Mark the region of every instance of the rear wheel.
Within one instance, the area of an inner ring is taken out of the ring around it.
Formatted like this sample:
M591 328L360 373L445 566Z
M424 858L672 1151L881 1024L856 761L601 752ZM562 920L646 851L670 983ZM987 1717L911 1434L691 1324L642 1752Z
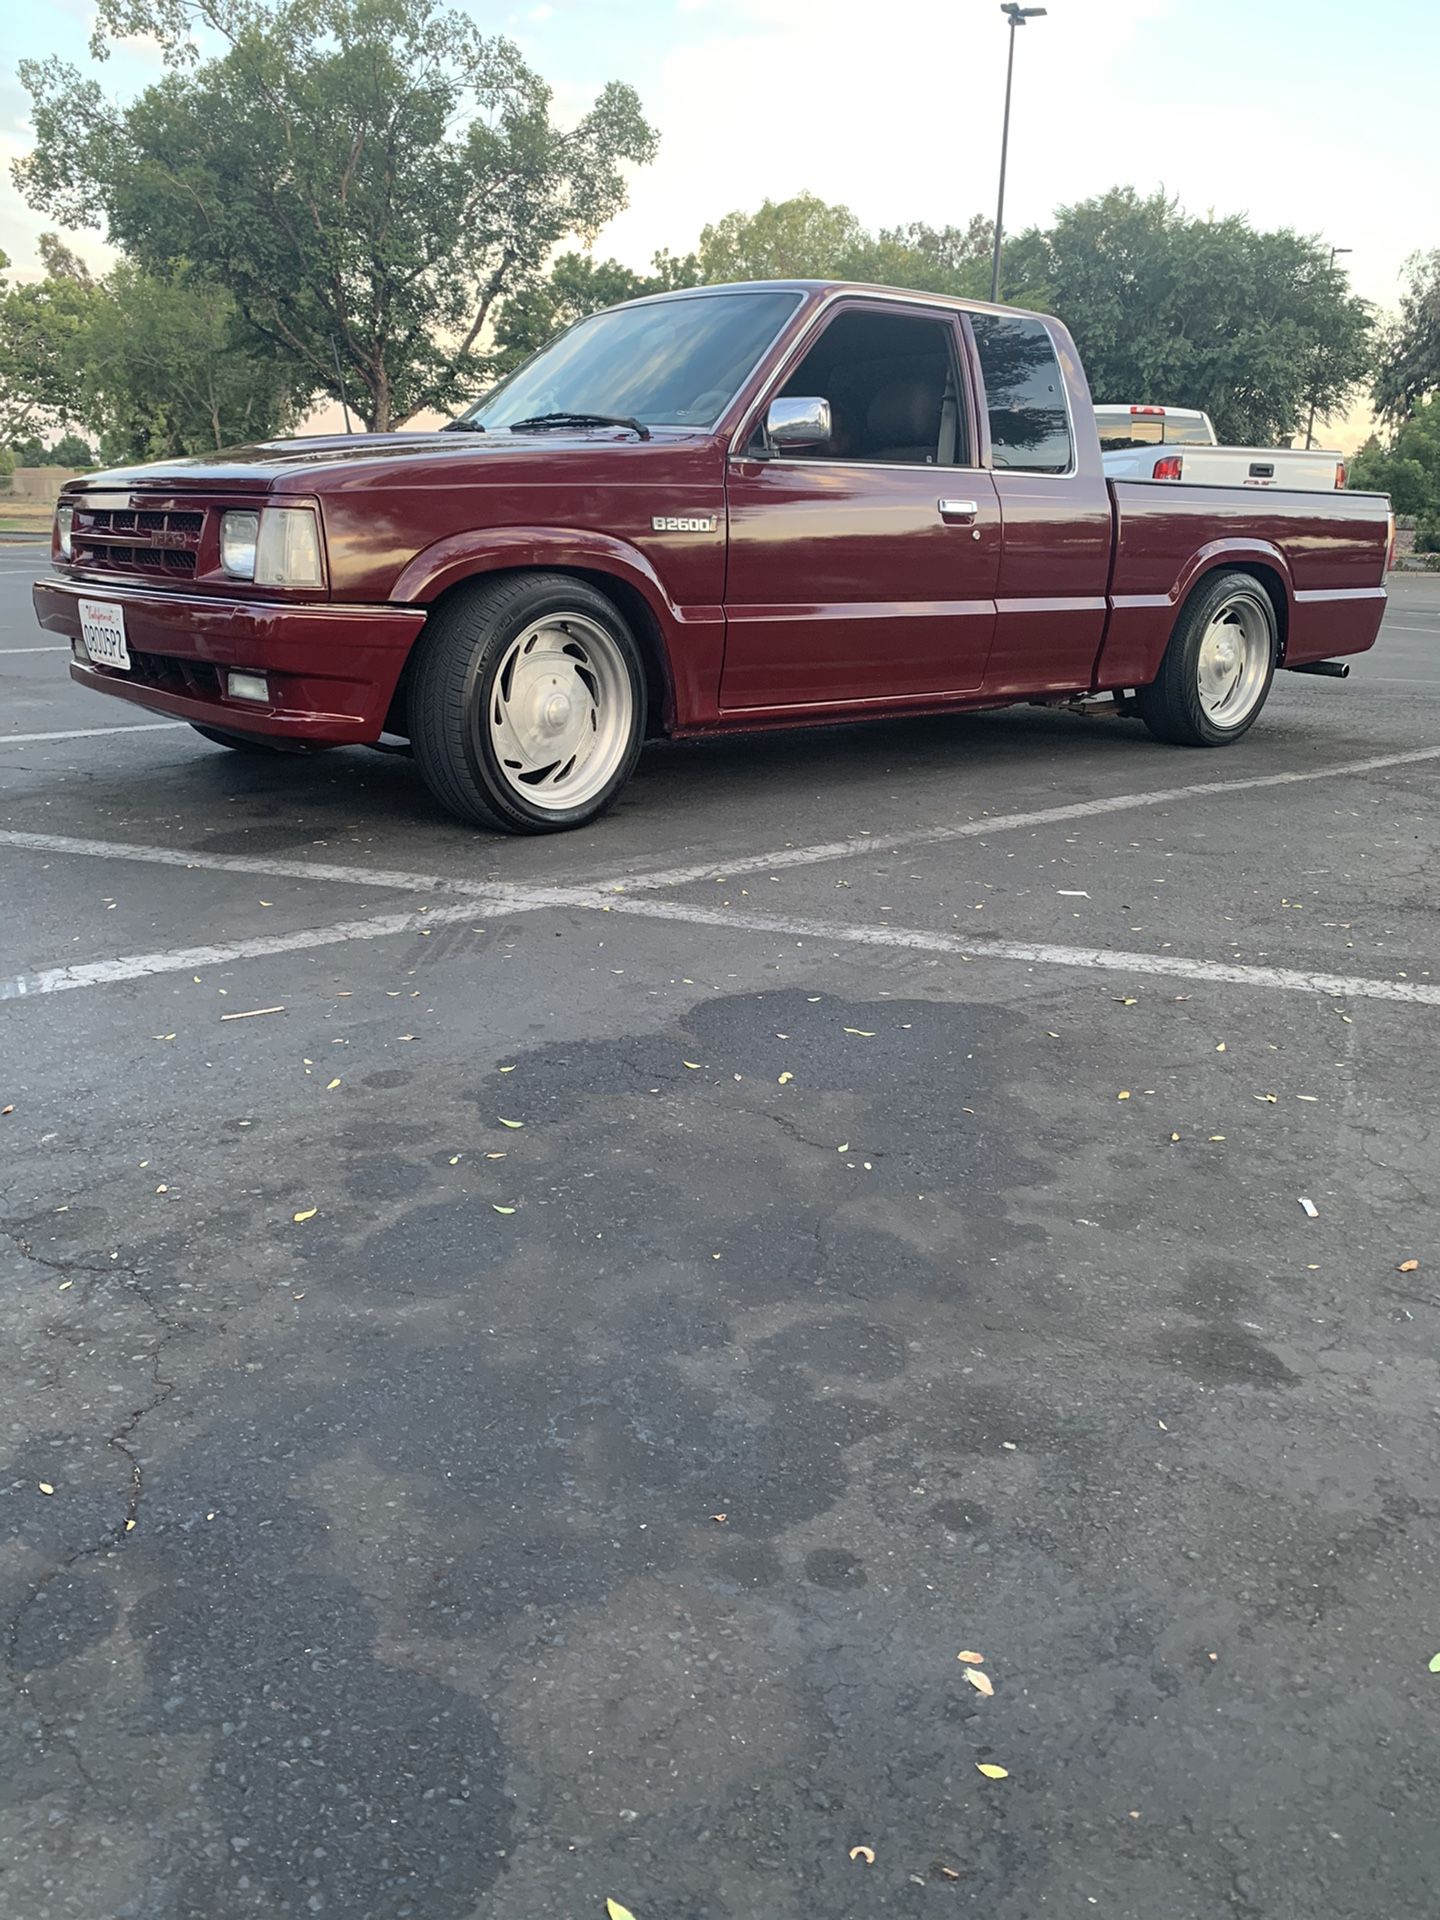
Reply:
M645 731L646 689L643 665L632 633L611 602L582 582L560 574L527 574L480 583L456 595L432 617L420 642L409 697L410 736L421 773L439 802L464 819L516 834L563 830L588 823L612 804L634 767Z
M1152 736L1170 743L1202 747L1222 746L1242 736L1255 721L1270 691L1276 665L1278 636L1274 607L1264 588L1251 575L1224 571L1198 586L1179 616L1154 684L1136 690L1135 706Z

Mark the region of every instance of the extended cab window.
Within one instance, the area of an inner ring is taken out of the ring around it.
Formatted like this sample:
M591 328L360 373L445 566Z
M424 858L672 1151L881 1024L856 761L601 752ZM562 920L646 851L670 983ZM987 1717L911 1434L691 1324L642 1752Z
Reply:
M994 469L1056 474L1066 472L1072 464L1072 445L1060 367L1048 329L1036 319L975 313L971 318L986 390Z
M815 447L786 449L786 458L926 465L968 464L972 458L957 377L951 325L945 320L864 308L840 311L786 380L777 397L823 397L831 405L832 439Z

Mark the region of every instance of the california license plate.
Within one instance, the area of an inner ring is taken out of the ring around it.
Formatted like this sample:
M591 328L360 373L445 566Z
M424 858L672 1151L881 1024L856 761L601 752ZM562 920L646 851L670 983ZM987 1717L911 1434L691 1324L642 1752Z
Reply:
M93 663L119 670L130 670L131 662L126 640L123 607L117 604L81 598L78 604L82 636L86 651Z

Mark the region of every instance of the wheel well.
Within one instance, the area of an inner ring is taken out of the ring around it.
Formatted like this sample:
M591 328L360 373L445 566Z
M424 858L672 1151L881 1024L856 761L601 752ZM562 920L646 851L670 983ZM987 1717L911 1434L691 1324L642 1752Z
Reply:
M673 716L673 696L665 642L659 623L644 596L629 583L601 570L550 566L487 570L465 577L440 593L427 609L427 619L456 596L481 583L487 583L509 574L542 572L567 575L581 581L610 600L635 636L646 674L648 733L651 737L669 732ZM419 639L408 655L388 711L384 731L408 737L408 695Z
M1288 640L1288 602L1283 578L1275 569L1259 562L1246 561L1226 570L1250 575L1263 587L1271 603L1276 622L1277 644L1277 666L1283 662ZM1202 576L1199 585L1209 576Z

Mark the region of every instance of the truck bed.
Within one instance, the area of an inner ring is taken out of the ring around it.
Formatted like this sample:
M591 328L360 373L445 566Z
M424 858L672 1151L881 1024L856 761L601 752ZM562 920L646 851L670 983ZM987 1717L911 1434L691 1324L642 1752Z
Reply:
M1175 612L1199 571L1217 555L1265 578L1280 608L1282 667L1368 650L1375 643L1386 600L1383 578L1390 531L1389 500L1380 494L1176 485L1167 482L1109 481L1115 540L1109 587L1111 610L1096 675L1096 686L1107 689L1148 684L1155 678Z

